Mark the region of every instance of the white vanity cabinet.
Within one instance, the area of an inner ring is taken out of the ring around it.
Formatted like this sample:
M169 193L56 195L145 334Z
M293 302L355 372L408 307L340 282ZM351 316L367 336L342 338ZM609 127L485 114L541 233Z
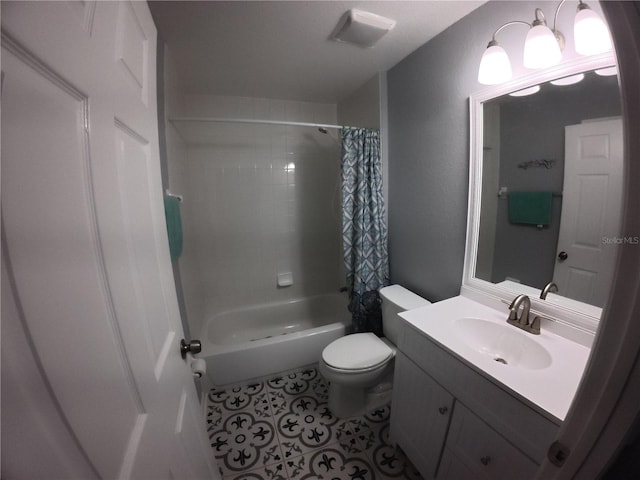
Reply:
M396 361L391 421L391 437L404 451L425 479L515 479L524 480L533 476L555 436L560 422L514 395L494 380L480 373L409 324L402 322Z

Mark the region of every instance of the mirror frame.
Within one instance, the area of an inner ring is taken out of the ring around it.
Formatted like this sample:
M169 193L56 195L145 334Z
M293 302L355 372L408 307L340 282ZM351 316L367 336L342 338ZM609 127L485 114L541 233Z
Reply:
M470 96L469 100L470 122L470 150L468 211L464 267L461 293L479 300L483 298L494 303L510 303L516 295L523 293L529 295L531 302L531 310L545 318L551 319L558 323L577 329L591 336L595 335L603 309L601 308L554 294L549 294L546 300L539 299L540 290L524 285L520 288L510 288L497 285L475 277L477 257L481 202L483 141L483 103L509 93L559 78L606 67L617 66L616 57L612 51L598 56L583 57L562 63L554 67L516 78L504 84L485 88Z

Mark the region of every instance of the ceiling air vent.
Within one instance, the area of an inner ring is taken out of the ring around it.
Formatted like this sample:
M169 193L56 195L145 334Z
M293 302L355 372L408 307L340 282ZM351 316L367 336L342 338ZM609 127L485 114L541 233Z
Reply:
M342 16L331 37L338 41L352 43L364 47L371 47L381 38L395 26L395 20L389 19L376 14L356 9L351 9Z

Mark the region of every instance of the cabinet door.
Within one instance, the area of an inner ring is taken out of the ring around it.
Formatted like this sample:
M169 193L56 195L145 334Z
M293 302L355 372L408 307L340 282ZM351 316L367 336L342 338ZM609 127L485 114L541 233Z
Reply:
M470 468L451 453L450 449L445 447L438 471L438 480L484 480L483 476L479 475Z
M453 408L454 398L444 389L399 351L396 358L391 418L391 437L404 451L425 479L434 478L443 447L450 416Z
M444 480L462 480L466 478L472 478L492 480L524 480L533 478L537 469L537 464L495 431L458 401L452 419L447 438L447 456L452 455L447 467L445 460L438 474L438 478ZM472 476L460 474L464 472L473 472Z

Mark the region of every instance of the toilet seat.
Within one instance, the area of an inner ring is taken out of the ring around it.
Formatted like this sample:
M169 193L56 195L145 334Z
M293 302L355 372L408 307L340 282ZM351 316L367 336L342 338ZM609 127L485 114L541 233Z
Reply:
M358 333L342 337L334 341L325 348L322 353L322 359L326 365L337 370L348 371L364 371L374 369L385 363L394 356L395 351L382 340L372 333Z

